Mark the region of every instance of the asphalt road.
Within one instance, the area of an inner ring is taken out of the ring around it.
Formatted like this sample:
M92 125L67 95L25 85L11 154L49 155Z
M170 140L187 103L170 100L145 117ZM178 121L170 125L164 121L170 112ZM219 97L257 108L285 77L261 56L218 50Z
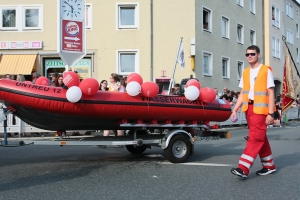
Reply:
M268 134L277 168L276 174L265 176L258 176L254 173L262 168L257 158L247 179L243 181L230 173L230 169L237 166L238 160L243 150L245 143L244 136L248 133L246 128L231 130L231 139L209 140L197 140L195 144L195 155L183 164L171 164L162 156L163 150L155 147L141 155L132 155L124 148L117 148L109 147L105 149L94 146L37 146L31 145L19 147L0 147L0 199L138 199L281 199L300 199L300 187L299 183L300 177L300 124L295 123L282 128L272 128L268 130Z

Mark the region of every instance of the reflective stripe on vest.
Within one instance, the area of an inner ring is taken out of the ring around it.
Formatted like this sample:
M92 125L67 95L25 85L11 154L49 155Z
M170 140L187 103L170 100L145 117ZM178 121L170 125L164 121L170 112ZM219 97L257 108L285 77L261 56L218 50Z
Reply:
M269 111L269 99L267 89L267 85L268 69L270 69L272 73L272 71L273 71L271 67L263 65L260 69L257 75L254 85L254 97L253 112L257 114L263 114L267 115ZM248 108L248 96L250 88L250 67L249 67L244 70L243 75L243 98L242 111L245 112Z

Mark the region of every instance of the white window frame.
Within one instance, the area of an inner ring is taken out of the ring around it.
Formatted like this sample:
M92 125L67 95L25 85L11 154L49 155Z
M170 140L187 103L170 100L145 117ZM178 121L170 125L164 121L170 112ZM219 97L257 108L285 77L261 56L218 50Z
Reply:
M7 6L0 6L0 30L7 31L39 31L43 29L43 5L41 4L31 4L27 5L23 5ZM25 27L25 9L38 9L39 11L39 26L37 27ZM10 10L12 9L16 10L16 26L14 27L3 27L2 20L3 22L2 15L2 10Z
M22 15L21 11L20 13L20 8L17 6L0 6L0 29L3 30L10 30L12 31L19 30L20 24L21 23L20 19ZM3 27L3 20L2 11L4 10L15 10L16 12L16 22L15 27Z
M244 67L244 62L239 60L237 62L237 80L240 81L243 73ZM239 64L241 64L241 68L240 75L239 74Z
M271 15L272 15L271 17L272 21L272 25L278 28L280 28L280 9L273 5L272 6L272 11ZM273 17L275 18L273 21Z
M238 23L237 24L236 28L237 26L237 33L238 31L238 28L241 27L241 40L239 41L238 33L237 34L237 42L240 44L244 44L244 26L242 24Z
M221 16L221 32L222 38L230 39L229 38L229 34L230 36L229 31L230 31L229 26L229 18L225 17L226 16ZM225 23L225 28L224 26L225 30L225 36L223 33L223 20Z
M279 59L280 59L280 49L281 51L280 46L280 39L277 38L273 36L272 39L272 43L271 41L272 47L272 57Z
M287 1L286 4L286 12L287 16L291 18L292 20L293 18L293 8L292 4Z
M237 5L238 5L242 7L244 7L244 4L243 0L237 0Z
M249 0L250 6L250 11L252 14L256 14L256 0Z
M202 21L203 25L202 29L203 28L203 31L212 32L212 10L206 7L202 6L202 16L204 11L208 12L207 22L208 24L207 28L204 27L205 25L204 18Z
M138 73L139 73L140 69L140 64L139 60L140 62L139 54L140 54L138 49L121 49L116 51L116 72L121 75L128 75L133 72L121 72L120 59L121 54L133 54L131 53L135 54L135 71L132 71Z
M41 6L23 6L22 9L22 18L23 30L41 30L43 26L43 19L42 21L43 14L43 10ZM27 9L38 9L39 11L39 26L37 27L26 27L25 24L25 18L26 20L25 13L26 15L25 10Z
M86 22L85 20L85 28L89 30L92 30L92 4L90 3L86 3L86 7L85 10L86 8L85 13L87 17L88 15L88 19L87 21L85 16L85 18Z
M280 39L276 38L276 58L279 59L280 59L280 54L281 48Z
M293 45L294 43L294 34L292 30L288 29L286 29L286 40L289 44Z
M212 65L213 58L213 54L211 52L203 51L202 54L202 64L203 74L204 76L208 76L212 77L213 75L213 67L212 69L213 63ZM209 64L208 68L209 72L207 73L205 73L204 68L204 56L208 56Z
M139 29L139 3L137 2L125 2L123 3L116 3L116 28L119 29ZM120 9L123 7L134 7L135 11L135 17L134 15L135 24L133 25L121 25L120 13Z
M299 16L299 11L300 10L296 9L296 15Z
M250 30L250 45L256 45L256 31L255 31L251 29ZM251 35L253 32L253 44L251 44Z
M222 78L225 79L230 79L230 58L228 57L222 56L221 64L222 68ZM227 64L226 67L226 71L227 77L225 74L224 76L223 69L224 71L223 66L224 68L223 63L223 61L227 61L226 64Z

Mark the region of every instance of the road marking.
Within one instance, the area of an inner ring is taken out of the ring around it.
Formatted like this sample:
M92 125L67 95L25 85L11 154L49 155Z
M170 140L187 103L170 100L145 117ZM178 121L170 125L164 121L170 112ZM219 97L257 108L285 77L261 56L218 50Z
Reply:
M225 164L209 163L187 163L189 162L185 163L178 163L162 162L157 162L160 164L171 164L184 165L199 166L217 166L221 167L236 166L234 165L229 164Z

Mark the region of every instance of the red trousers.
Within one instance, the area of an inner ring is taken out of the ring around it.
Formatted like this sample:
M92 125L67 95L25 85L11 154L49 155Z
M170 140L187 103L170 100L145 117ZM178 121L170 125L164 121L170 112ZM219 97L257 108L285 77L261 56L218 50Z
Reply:
M267 127L266 123L265 123L267 115L255 114L253 111L253 105L248 105L248 109L246 112L246 118L248 123L248 127L249 129L248 134L249 138L246 143L246 148L245 148L243 153L239 160L239 164L238 167L242 169L246 175L248 175L250 169L254 162L254 161L258 154L260 157L263 168L275 169L275 165L273 161L272 152L266 135Z

